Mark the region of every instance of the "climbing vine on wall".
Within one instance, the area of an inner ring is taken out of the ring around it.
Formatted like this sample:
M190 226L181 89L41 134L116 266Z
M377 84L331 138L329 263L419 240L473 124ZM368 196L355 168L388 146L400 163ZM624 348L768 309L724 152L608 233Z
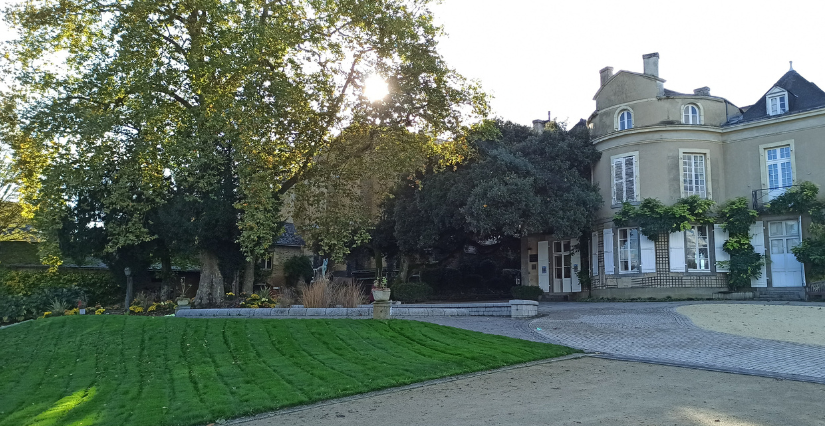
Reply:
M717 212L717 220L723 228L728 232L729 236L722 249L731 256L729 261L718 262L721 266L725 266L729 269L728 286L731 291L736 291L751 286L751 279L760 278L765 261L763 256L755 252L751 241L750 228L756 221L758 214L755 210L750 209L746 198L738 197L721 205Z
M741 197L731 200L720 206L714 215L713 209L716 204L711 200L703 199L697 196L691 196L679 200L672 206L666 206L661 201L650 198L644 199L637 207L625 202L622 208L613 218L614 223L620 227L638 225L642 234L655 241L663 234L688 230L693 225L718 223L730 234L722 249L730 255L730 261L718 262L729 269L728 285L730 290L734 291L750 286L751 279L760 277L764 260L762 255L754 252L754 248L750 241L750 226L756 221L757 212L749 208L747 199Z

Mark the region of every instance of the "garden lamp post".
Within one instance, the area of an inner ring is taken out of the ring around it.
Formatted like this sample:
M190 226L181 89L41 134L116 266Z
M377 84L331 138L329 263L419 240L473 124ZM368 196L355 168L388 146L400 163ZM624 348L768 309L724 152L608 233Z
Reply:
M128 315L129 313L129 307L131 302L133 285L133 279L131 273L131 269L128 267L124 268L124 273L126 277L126 295L124 309L125 307L125 314Z

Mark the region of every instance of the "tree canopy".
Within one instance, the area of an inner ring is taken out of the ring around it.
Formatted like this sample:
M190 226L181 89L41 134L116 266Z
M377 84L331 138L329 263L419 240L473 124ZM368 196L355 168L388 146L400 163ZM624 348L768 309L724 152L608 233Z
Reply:
M529 127L499 120L494 123L497 132L491 137L488 131L471 143L478 155L449 171L422 174L417 180L410 180L397 189L393 206L394 235L402 252L413 253L454 250L469 241L484 243L536 233L545 233L561 237L578 237L589 228L594 215L602 201L595 186L590 183L590 168L599 158L600 154L590 143L588 130L580 126L567 131L563 123L553 125L541 134L534 133Z
M311 171L347 149L340 146L364 139L347 135L381 134L362 149L373 153L392 149L393 145L414 139L421 153L433 150L439 137L462 147L467 122L486 112L486 99L481 90L448 67L436 49L441 29L435 25L426 0L238 0L231 2L219 0L41 0L8 7L4 16L20 36L5 50L3 70L11 77L10 89L3 98L1 136L14 147L22 179L22 198L44 237L43 258L47 263L60 264L59 235L69 221L78 229L100 226L106 229L103 249L107 254L162 238L153 222L172 199L195 204L185 208L176 228L195 221L203 232L189 234L204 263L216 266L216 252L241 250L248 259L265 253L282 229L282 198L298 183L333 174ZM379 75L388 82L389 95L375 103L363 96L368 76ZM204 268L205 274L220 280L218 268ZM215 288L209 300L221 297Z

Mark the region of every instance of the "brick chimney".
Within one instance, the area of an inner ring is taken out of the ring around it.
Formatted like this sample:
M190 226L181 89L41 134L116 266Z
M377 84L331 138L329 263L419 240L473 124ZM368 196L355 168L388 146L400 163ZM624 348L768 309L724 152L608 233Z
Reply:
M659 54L656 52L652 53L643 55L644 70L644 74L659 78L659 68L658 64L659 60Z
M613 67L607 66L599 71L600 75L601 85L602 88L612 76L613 74Z

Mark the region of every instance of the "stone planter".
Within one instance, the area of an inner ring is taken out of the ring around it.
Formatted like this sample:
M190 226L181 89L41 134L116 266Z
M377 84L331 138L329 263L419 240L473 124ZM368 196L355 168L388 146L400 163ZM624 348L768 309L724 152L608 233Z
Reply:
M389 301L391 293L391 289L387 288L373 288L372 291L373 299L377 302L384 302Z
M191 308L190 304L190 300L189 298L181 297L176 300L177 305L177 309L189 309Z

